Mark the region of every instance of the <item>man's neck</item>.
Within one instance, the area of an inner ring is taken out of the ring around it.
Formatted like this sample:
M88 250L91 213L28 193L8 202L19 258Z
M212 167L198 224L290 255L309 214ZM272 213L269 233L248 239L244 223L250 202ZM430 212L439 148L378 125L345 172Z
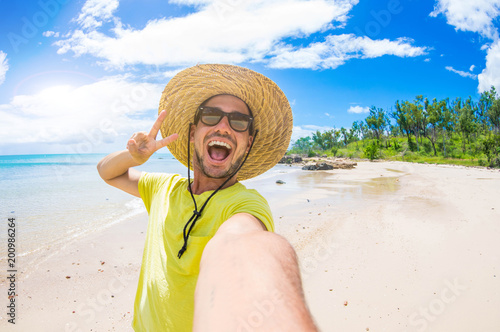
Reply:
M196 174L199 172L195 172L194 178L191 186L192 194L199 195L207 191L216 190L228 179L226 178L219 179L211 178L207 177L202 174ZM235 174L221 189L227 188L233 185L237 182L236 176Z

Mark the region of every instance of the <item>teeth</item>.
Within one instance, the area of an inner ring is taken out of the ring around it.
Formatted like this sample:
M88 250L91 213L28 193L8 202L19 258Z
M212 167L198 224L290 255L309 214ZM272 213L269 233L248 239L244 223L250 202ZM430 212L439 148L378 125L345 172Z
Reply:
M232 147L228 144L224 142L218 141L211 141L208 145L211 147L215 145L222 146L230 150L231 148Z

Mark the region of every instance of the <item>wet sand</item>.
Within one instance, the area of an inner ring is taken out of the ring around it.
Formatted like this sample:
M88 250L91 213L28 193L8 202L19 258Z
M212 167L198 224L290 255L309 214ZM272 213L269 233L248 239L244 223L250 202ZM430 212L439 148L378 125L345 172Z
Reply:
M388 162L360 162L354 170L302 171L293 167L279 174L247 181L247 187L256 188L268 199L275 219L276 231L286 237L296 249L300 261L306 299L321 331L500 331L500 242L500 172L495 170ZM16 325L7 324L5 314L1 315L0 330L8 331L130 331L134 299L142 255L147 216L143 214L61 248L52 248L51 257L18 280L19 290ZM5 290L6 282L2 279L1 289ZM277 179L285 181L282 185L276 184Z

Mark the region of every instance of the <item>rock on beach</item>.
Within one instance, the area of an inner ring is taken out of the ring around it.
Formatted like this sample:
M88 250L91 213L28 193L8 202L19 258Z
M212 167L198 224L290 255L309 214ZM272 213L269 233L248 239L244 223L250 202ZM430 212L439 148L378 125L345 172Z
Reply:
M301 165L303 170L321 170L344 169L351 169L355 167L357 163L349 159L342 158L326 157L313 157L309 158L298 155L287 155L282 158L279 163L284 164L290 164Z

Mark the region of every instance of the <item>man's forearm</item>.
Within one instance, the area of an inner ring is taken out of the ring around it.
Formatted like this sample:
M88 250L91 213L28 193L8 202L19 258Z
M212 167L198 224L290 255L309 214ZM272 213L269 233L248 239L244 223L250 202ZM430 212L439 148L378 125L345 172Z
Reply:
M105 157L98 163L97 168L99 173L101 177L105 181L113 179L124 174L132 167L139 166L140 164L133 160L128 150L123 150L116 152L112 153Z
M260 230L244 234L235 233L222 235L216 234L206 246L201 260L200 271L195 293L194 331L242 331L246 330L259 331L318 331L305 302L296 255L288 241L276 234Z

